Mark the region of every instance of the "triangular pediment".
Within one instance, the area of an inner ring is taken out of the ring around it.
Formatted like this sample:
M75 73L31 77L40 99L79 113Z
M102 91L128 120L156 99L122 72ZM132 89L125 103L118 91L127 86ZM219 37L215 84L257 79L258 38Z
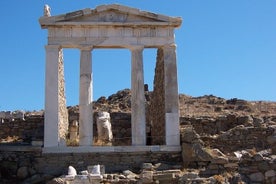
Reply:
M44 16L39 19L42 28L47 28L48 26L69 25L127 25L131 26L132 25L164 25L174 27L178 27L181 25L182 19L178 17L172 17L140 10L138 9L120 5L116 4L110 5L104 5L98 6L94 9L89 8L77 11L55 16Z

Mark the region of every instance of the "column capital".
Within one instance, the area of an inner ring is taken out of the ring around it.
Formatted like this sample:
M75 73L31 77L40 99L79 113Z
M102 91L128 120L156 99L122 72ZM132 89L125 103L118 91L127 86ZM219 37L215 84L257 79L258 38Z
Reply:
M91 51L93 49L93 45L80 45L78 48L82 51Z
M144 49L144 45L131 45L127 47L130 51L140 51L138 50L142 51Z
M176 49L177 45L174 43L170 44L167 44L163 46L163 48L170 49Z
M60 45L45 45L45 49L62 49L62 46Z

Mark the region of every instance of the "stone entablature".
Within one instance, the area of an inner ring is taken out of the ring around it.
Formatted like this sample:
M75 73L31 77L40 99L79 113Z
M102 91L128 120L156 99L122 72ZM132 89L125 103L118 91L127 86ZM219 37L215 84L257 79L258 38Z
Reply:
M114 5L105 5L99 6L94 9L88 9L90 8L56 16L44 16L39 19L42 28L48 28L48 44L57 44L61 45L65 48L77 47L79 45L93 45L94 48L110 47L127 48L132 45L143 45L145 48L158 47L169 44L174 44L174 28L181 26L182 19L178 17L170 17L163 15L142 11L138 9L112 4Z
M131 116L132 142L133 146L146 146L146 129L144 83L143 58L143 50L147 48L155 48L160 49L164 56L164 73L160 74L164 76L164 89L163 93L164 99L164 110L162 116L164 117L165 139L164 144L167 146L180 146L179 123L178 86L177 79L176 56L176 51L174 36L174 29L180 27L182 19L178 17L171 17L159 14L156 14L125 6L115 4L98 6L94 9L85 9L57 16L50 16L50 9L47 5L47 10L43 17L39 19L40 24L43 29L48 29L48 44L46 47L46 63L45 118L45 127L44 148L64 146L64 128L69 124L65 119L68 115L63 110L66 105L63 71L59 71L63 64L60 60L63 48L73 48L80 49L80 70L79 109L80 113L79 122L79 140L80 146L91 146L93 142L93 110L92 106L93 88L92 53L93 49L106 48L125 48L130 50L131 54L131 103L132 112Z

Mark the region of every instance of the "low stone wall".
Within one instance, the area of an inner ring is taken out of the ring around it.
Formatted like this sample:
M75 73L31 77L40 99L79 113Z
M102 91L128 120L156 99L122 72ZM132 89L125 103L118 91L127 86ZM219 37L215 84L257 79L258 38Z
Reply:
M208 116L190 117L188 116L184 117L180 117L180 124L183 125L192 125L195 130L198 134L202 136L207 135L216 135L229 130L239 125L243 125L247 127L253 126L256 127L262 127L263 124L269 124L269 122L274 121L272 124L276 121L276 117L274 116L270 116L260 117L247 115L227 114L225 115L221 115L217 117Z
M147 162L154 163L166 163L171 166L174 167L182 163L181 152L143 152L121 153L118 152L114 153L70 153L48 154L42 154L41 149L42 148L30 146L0 146L0 183L6 179L23 180L29 177L34 177L39 178L43 181L48 178L61 175L67 173L68 166L72 165L78 171L86 170L87 166L99 164L104 165L107 173L116 172L121 172L125 170L139 171L143 163Z
M249 183L269 183L273 184L276 183L276 160L275 155L270 155L269 151L268 150L264 150L257 153L251 152L245 152L239 162L239 173L243 175L244 177L244 181L246 181Z
M272 146L269 142L269 140L275 131L274 128L256 127L245 127L241 125L234 128L216 137L201 137L201 138L205 143L207 145L213 148L219 148L219 149L224 151L224 153L230 153L238 150L247 149L253 149L253 148L257 151L272 148Z
M248 149L255 148L257 151L270 148L272 146L269 140L273 134L275 130L273 127L275 123L275 117L261 117L243 116L239 116L232 114L228 114L217 118L209 117L180 117L181 127L192 126L194 130L201 138L207 147L218 148L225 153L233 152L237 150Z

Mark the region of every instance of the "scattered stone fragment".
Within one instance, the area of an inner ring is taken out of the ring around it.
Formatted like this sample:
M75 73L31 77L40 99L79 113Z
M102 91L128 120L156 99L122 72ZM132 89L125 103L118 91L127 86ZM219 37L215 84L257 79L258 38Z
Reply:
M154 182L153 181L153 173L154 175L153 171L143 170L145 171L142 171L140 175L141 181L143 184L146 184Z
M73 177L77 175L77 171L76 170L73 166L69 166L68 169L68 174L69 176L73 176Z
M23 166L25 167L20 167L17 172L17 176L19 179L23 179L27 178L29 174L28 173L28 167Z

